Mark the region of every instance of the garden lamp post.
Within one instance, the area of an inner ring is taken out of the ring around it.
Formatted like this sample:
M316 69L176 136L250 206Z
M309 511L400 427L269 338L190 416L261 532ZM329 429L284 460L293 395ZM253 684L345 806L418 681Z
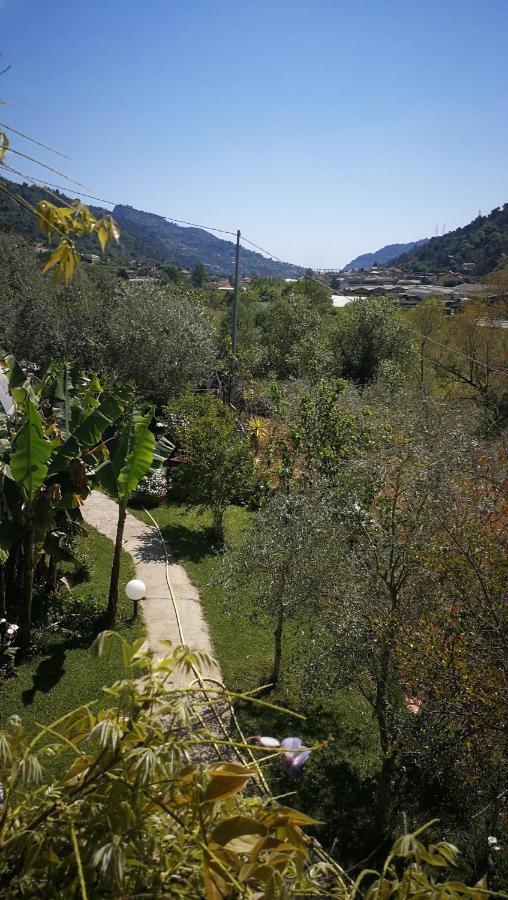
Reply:
M138 605L140 600L146 598L146 587L143 581L136 579L132 579L126 584L125 591L126 595L133 603L133 615L132 622L136 621L138 613Z

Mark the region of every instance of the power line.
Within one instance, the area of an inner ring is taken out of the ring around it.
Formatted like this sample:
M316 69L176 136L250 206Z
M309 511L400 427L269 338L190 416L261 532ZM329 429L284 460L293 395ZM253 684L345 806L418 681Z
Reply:
M17 130L12 127L0 122L0 127L4 128L26 140L63 158L70 160L70 157L60 151L55 149L36 139ZM3 74L1 71L0 75Z
M502 370L489 365L455 348L451 347L425 335L417 330L399 321L397 321L397 326L414 334L423 339L428 341L448 351L456 354L480 367L484 368L488 372L494 372L504 376L508 376L508 370ZM286 264L284 260L249 239L242 236L242 240L266 254L268 256L282 263ZM318 284L323 285L322 281L310 275L307 278Z
M274 254L259 245L248 239L242 235L242 240L273 259L285 265L288 265L287 261L283 260Z
M87 187L87 186L50 166L24 153L9 146L8 151L6 152L12 153L32 162L54 173L68 181L81 187Z
M167 221L198 228L205 230L227 234L236 237L236 231L228 230L213 226L191 222L187 220L179 219L173 216L165 215L159 216ZM5 168L13 172L24 179L59 190L63 192L69 192L69 188L53 183L51 183L39 178L19 171L4 163ZM98 202L113 206L121 206L126 204L115 201L105 199L88 193L77 191L72 191L71 193L81 197L94 200ZM80 185L80 182L75 183Z

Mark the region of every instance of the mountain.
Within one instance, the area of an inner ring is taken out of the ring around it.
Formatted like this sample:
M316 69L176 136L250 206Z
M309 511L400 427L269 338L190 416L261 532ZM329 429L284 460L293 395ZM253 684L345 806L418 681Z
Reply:
M343 268L347 271L358 268L369 268L376 264L386 264L391 262L402 254L411 251L416 247L420 246L426 243L428 239L421 239L421 240L404 244L393 244L387 245L372 253L365 253L359 256L354 259Z
M108 254L124 259L135 258L140 261L154 261L160 263L171 263L178 266L192 268L199 262L203 263L212 274L232 274L234 267L235 243L219 238L200 228L179 226L160 216L138 210L126 205L117 205L112 212L121 229L120 242L108 249ZM34 241L43 239L33 215L10 200L4 192L0 190L0 230L19 233ZM304 273L304 268L290 263L282 263L242 247L240 259L241 274L267 276L298 277ZM11 193L15 192L33 207L40 200L51 199L43 188L27 184L17 184L2 178L0 182ZM97 244L87 238L79 245L82 250L97 252ZM98 216L110 214L111 210L90 206L91 211ZM55 196L64 204L71 201L62 192L54 191Z
M398 257L394 262L401 268L423 274L426 272L460 268L479 276L487 274L500 265L508 266L508 203L492 210L490 214L484 216L480 215L467 225L437 237L431 238L426 244Z

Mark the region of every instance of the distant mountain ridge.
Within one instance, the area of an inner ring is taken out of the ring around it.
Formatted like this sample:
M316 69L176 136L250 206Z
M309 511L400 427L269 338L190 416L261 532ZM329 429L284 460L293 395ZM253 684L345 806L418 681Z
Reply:
M460 269L482 277L500 266L508 267L508 202L503 205L495 208L487 215L480 215L468 224L443 235L432 238L423 245L405 253L392 262L404 269L423 274L426 272L453 269Z
M127 205L117 205L112 212L121 229L120 241L115 245L110 245L107 252L116 257L173 264L191 269L198 263L203 263L213 275L232 274L234 267L235 244L231 241L217 237L202 229L177 225L160 216L139 210ZM304 267L269 259L261 254L242 247L240 269L242 274L267 276L298 277L304 273ZM37 227L35 217L28 211L16 205L0 191L0 230L19 233L35 241L43 238ZM0 179L11 192L15 192L32 206L43 199L48 199L48 193L36 185L14 183L4 178ZM88 239L82 242L82 249L97 252L97 245ZM110 214L111 210L90 206L93 213L100 216ZM56 196L64 203L69 202L69 197L55 190Z
M365 253L360 255L347 264L343 269L347 271L357 268L369 268L377 263L380 264L386 264L391 262L403 254L411 251L415 248L424 244L429 240L427 238L403 244L389 244L372 253Z

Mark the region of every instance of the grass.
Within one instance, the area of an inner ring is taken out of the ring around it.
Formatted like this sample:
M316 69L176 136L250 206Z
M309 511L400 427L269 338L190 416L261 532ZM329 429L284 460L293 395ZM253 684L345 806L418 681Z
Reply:
M341 836L341 845L346 850L361 841L351 824L351 807L356 808L355 821L367 820L372 798L372 775L379 768L380 754L371 709L355 689L319 693L303 700L300 695L297 660L309 653L309 622L295 619L287 622L284 641L284 673L279 687L266 697L272 703L305 714L304 722L284 712L279 713L248 703L239 703L237 708L245 733L270 735L278 738L297 734L312 745L323 741L323 747L312 757L304 780L292 802L329 824L329 834ZM196 509L181 503L171 501L150 512L160 527L172 555L185 569L199 591L215 652L228 688L239 691L249 690L268 682L272 664L273 622L261 616L252 617L252 610L246 597L240 592L235 597L233 610L214 580L220 566L220 553L214 545L211 533L211 516L199 514ZM230 505L225 516L226 543L238 547L255 514L241 507ZM274 764L270 777L272 788L276 794L294 789L294 785L281 775L279 766ZM142 509L134 503L130 511L148 524L152 524Z
M38 722L46 724L78 706L100 695L101 688L122 676L124 672L119 649L115 648L109 659L92 659L90 647L95 635L89 634L85 637L56 633L52 628L36 633L35 651L33 655L17 667L16 676L0 684L0 726L11 714L18 714L25 725L30 726ZM90 574L88 579L74 577L71 570L67 574L74 595L85 602L92 595L106 608L113 549L112 542L88 525L87 534L78 540L78 555L86 559ZM131 628L126 624L132 610L131 603L125 597L123 588L134 573L132 558L123 552L120 576L119 633L133 640L142 634L142 625L138 622Z

